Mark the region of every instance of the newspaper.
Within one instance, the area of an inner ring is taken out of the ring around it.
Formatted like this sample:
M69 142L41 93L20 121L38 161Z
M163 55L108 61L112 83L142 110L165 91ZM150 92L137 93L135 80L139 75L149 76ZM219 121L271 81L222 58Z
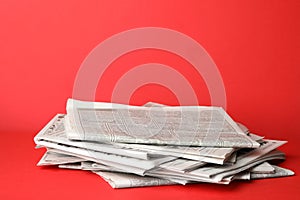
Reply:
M205 177L210 177L215 176L215 178L221 179L225 176L222 175L218 176L218 175L228 171L234 172L235 174L245 166L249 167L249 164L256 159L257 159L265 155L280 146L286 143L286 141L270 140L265 140L265 143L264 143L258 148L251 151L250 152L240 156L239 155L235 164L231 166L219 166L211 168L205 166L196 170L189 172L192 174L196 176ZM236 170L234 171L231 170Z
M166 105L154 102L147 102L147 103L143 105L146 107L159 107L168 106ZM239 127L245 134L249 134L250 132L248 128L244 125L242 123L236 122Z
M81 161L83 162L71 163L59 164L58 166L59 168L72 169L88 170L93 171L97 170L113 172L123 172L122 170L109 166L98 163L93 162L89 161Z
M168 174L169 175L153 175L157 177L146 176L140 176L121 172L104 165L87 161L83 161L83 162L64 164L59 165L60 168L90 170L96 173L102 177L114 188L140 187L144 186L165 185L176 184L180 184L195 183L196 181L185 179L180 179L180 177ZM254 179L269 178L290 176L295 174L290 170L264 162L257 165L253 168L248 171L244 171L216 183L227 184L234 180L249 180ZM271 173L265 170L271 167L275 170ZM207 181L211 182L211 180L202 179L202 181ZM254 173L253 170L254 168L256 168ZM168 181L165 178L169 178ZM159 178L158 177L165 177L163 178Z
M175 146L159 145L161 146L154 145L132 144L118 143L110 144L100 143L81 141L77 141L69 140L66 135L64 126L65 116L64 114L57 114L37 135L34 139L37 144L41 141L48 141L81 148L124 156L129 157L140 159L148 159L153 156L162 155L178 157L199 161L210 163L220 164L224 164L225 160L236 150L233 148L227 148L223 147L219 148L207 147L197 147Z
M239 173L234 175L233 178L233 180L247 180L247 181L251 180L251 172L247 171L243 171Z
M103 178L114 188L123 188L162 185L198 183L203 182L221 184L228 184L235 180L247 180L263 178L287 176L293 175L293 171L268 164L268 160L285 160L285 154L276 149L287 142L283 141L268 140L261 136L251 133L246 127L239 123L235 123L222 108L191 106L172 107L150 102L143 106L131 106L119 104L83 102L70 99L67 105L67 114L57 114L34 138L37 148L47 148L46 152L38 163L39 166L54 165L64 169L85 170L94 172Z
M63 169L67 169L80 170L85 170L82 166L80 162L76 162L78 163L71 163L59 164L58 167Z
M217 148L209 147L188 147L184 146L164 145L153 145L137 144L133 144L117 143L116 146L124 147L146 151L148 151L149 155L154 154L166 155L173 156L177 156L182 158L209 163L219 164L230 163L234 163L236 156L236 148L229 148L221 147ZM249 133L249 137L256 141L262 141L263 137L256 135L252 133Z
M193 147L171 146L157 146L153 145L133 144L124 144L118 143L117 146L125 147L135 149L143 150L148 152L148 154L153 156L158 155L175 156L191 160L197 161L201 161L207 163L224 164L225 160L236 150L233 148L223 148L201 147ZM198 152L198 154L195 153Z
M177 160L170 161L162 164L158 167L174 171L181 172L187 172L205 165L206 164L205 162L189 160L185 159L175 159Z
M123 188L138 187L153 186L166 185L170 185L177 184L174 182L169 180L158 178L152 177L138 176L133 174L117 173L106 172L98 171L94 171L94 173L95 173L103 178L114 188Z
M275 173L275 169L272 165L267 162L265 162L259 165L255 166L252 168L250 170L251 173L259 173L264 174Z
M37 165L37 166L50 165L56 165L68 163L74 163L84 161L86 160L78 157L77 157L65 154L56 153L56 152L49 150L47 150L47 151L40 160Z
M218 107L192 106L180 106L182 107L171 106L157 107L123 106L112 104L103 105L103 103L85 102L69 99L67 103L67 117L65 125L69 139L89 141L129 143L159 144L197 146L230 147L243 147L254 148L260 145L244 134L239 127L222 108Z
M224 170L220 173L216 175L211 176L207 176L199 175L199 173L195 173L195 171L205 169L209 171L209 170L213 170L218 167L214 166L206 167L205 166L195 170L183 173L170 170L169 169L157 168L147 172L146 175L157 177L166 178L172 178L181 179L190 182L204 182L222 184L228 184L233 180L238 178L234 177L241 172L251 167L261 163L268 160L280 159L284 159L284 156L282 154L278 154L278 152L271 152L258 159L252 161L252 162L242 165L239 167L231 168L229 165L228 170Z
M146 160L131 158L114 154L109 154L85 149L66 145L64 145L47 141L38 141L38 144L46 147L59 150L59 152L63 152L70 155L77 156L84 159L92 161L101 163L108 162L114 163L134 168L139 168L145 170L149 170L153 168L162 163L176 159L176 157L164 157L152 158L148 160Z
M100 143L87 142L81 141L72 141L68 139L64 129L65 115L63 114L56 114L50 121L34 138L35 143L38 144L41 140L57 143L83 148L96 151L100 151L102 152L121 155L134 158L143 159L148 159L149 156L147 152L141 150L135 149L134 150L126 147L114 146L110 144Z
M274 170L272 173L266 172L268 173L263 173L263 171L256 172L246 171L240 173L235 175L234 178L236 180L247 180L260 179L273 178L290 176L294 175L294 172L288 169L280 167L275 165L272 165L268 164L274 168Z
M287 169L274 165L271 166L275 169L274 172L275 173L252 173L252 171L250 175L251 179L257 179L272 178L281 177L290 176L294 175L294 172L288 169Z
M149 151L149 149L152 153L157 152L161 153L162 152L178 154L186 154L205 157L223 158L227 158L230 154L234 152L236 150L233 148L226 148L222 147L218 148L208 147L187 147L183 146L165 145L151 145L135 144L131 144L120 143L116 144L118 146L136 149L141 149L145 151Z
M209 166L204 166L186 173L184 174L174 174L173 172L162 170L158 168L151 171L146 174L155 176L156 175L166 175L181 176L182 178L191 179L195 181L198 180L207 180L211 182L213 181L217 183L221 181L224 177L236 174L247 169L252 167L266 160L275 159L284 159L284 154L280 152L276 151L272 151L285 143L285 141L265 140L264 144L258 148L246 153L241 155L237 157L236 163L232 165L216 166L215 165Z
M217 180L221 180L225 177L234 175L250 168L258 164L262 163L266 161L275 160L285 160L285 154L279 151L275 150L261 157L249 162L239 166L239 167L231 169L226 170L228 171L223 171L220 173L216 175L211 176L211 178Z
M232 153L230 157L228 158L224 164L229 165L234 165L232 164L236 163L237 159L237 151L233 153Z

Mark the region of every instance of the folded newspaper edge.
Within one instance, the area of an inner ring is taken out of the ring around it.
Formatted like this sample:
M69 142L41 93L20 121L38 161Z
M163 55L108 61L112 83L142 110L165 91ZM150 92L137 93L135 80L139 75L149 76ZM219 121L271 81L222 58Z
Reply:
M95 163L87 161L82 162L63 164L58 165L60 168L71 169L89 170L97 174L103 178L114 188L122 188L135 187L150 186L167 185L192 183L192 181L179 181L179 179L173 179L173 181L165 179L155 177L147 176L140 176L132 174L125 173L120 171L115 171L111 168L104 165L98 164L95 165ZM290 176L295 174L290 170L267 163L266 161L261 164L257 164L257 168L254 173L251 168L247 171L242 172L234 176L234 180L246 180L255 179L270 178ZM271 166L274 170L272 173L268 172L265 172L265 165ZM63 154L57 158L61 159ZM56 160L56 157L52 158L52 160ZM263 164L263 168L258 168ZM50 155L55 156L54 153ZM43 157L41 160L45 158ZM258 170L261 169L262 171Z
M92 102L87 102L69 99L67 103L67 114L65 126L68 139L86 141L130 143L178 145L195 146L227 147L246 148L255 148L259 146L257 142L248 137L221 107L203 106L168 106L156 107L134 106L110 103Z

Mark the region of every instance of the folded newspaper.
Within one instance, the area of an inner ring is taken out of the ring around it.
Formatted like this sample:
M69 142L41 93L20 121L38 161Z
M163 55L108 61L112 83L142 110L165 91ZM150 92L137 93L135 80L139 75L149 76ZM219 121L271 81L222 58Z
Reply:
M67 114L58 114L33 138L38 148L46 147L47 151L36 165L40 166L55 165L61 168L83 170L88 170L100 176L114 188L121 188L196 183L203 182L221 184L228 184L235 180L246 180L267 178L289 176L295 174L292 171L272 164L272 162L285 159L285 154L276 149L287 142L278 140L270 140L252 133L244 125L235 122L221 107L197 106L167 106L156 103L150 102L142 106L133 106L120 104L96 102L87 102L69 99L67 103Z

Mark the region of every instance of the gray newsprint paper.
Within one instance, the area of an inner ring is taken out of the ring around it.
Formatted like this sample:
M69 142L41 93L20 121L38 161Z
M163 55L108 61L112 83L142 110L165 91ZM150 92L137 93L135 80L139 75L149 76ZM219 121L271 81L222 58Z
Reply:
M230 156L235 150L234 148L224 148L202 147L196 147L176 146L159 145L159 146L154 145L132 144L118 143L116 146L124 147L146 151L147 151L149 155L158 155L175 156L191 160L197 161L201 161L207 163L224 164L225 160L229 158Z
M46 141L39 141L39 144L45 147L50 148L57 150L61 153L63 153L68 154L73 156L77 156L84 159L96 162L103 163L108 162L122 165L123 166L127 166L133 168L137 168L145 170L148 170L153 168L165 162L170 161L176 159L175 157L164 157L152 158L148 160L137 159L113 154L109 154L90 150L88 150L81 148L74 147Z
M168 156L180 157L192 160L218 164L223 164L231 155L236 149L223 147L218 148L208 147L189 147L185 146L153 145L136 144L116 143L111 144L107 143L99 143L83 141L79 141L69 140L66 135L64 126L65 118L65 114L57 114L36 136L34 139L37 145L42 141L46 141L56 143L77 147L89 150L98 151L113 154L129 157L146 160L153 156L163 155ZM251 133L249 137L252 137Z
M274 165L271 166L275 169L274 172L275 173L252 173L251 171L250 178L253 179L257 179L272 178L281 177L290 176L294 175L294 172L288 169L287 169Z
M172 153L179 155L181 154L185 154L197 156L203 156L217 158L226 158L231 155L230 154L234 152L236 150L233 148L228 148L222 147L224 148L202 147L193 147L164 145L152 145L136 144L132 144L118 143L117 146L128 147L136 149L140 149L154 153L154 152L158 152L160 153L165 152L165 154Z
M138 187L159 185L182 184L204 182L222 184L228 184L235 179L246 180L294 175L292 171L268 164L268 161L285 159L284 153L275 149L287 142L275 140L267 140L260 136L251 133L245 126L235 123L221 108L192 106L186 107L173 107L152 103L148 103L142 107L108 103L95 103L70 100L67 107L68 115L58 114L33 138L37 148L47 148L46 152L37 165L55 165L60 168L92 171L104 178L113 188Z
M275 170L271 173L267 172L268 173L263 173L264 169L263 171L259 171L255 172L255 173L250 170L251 171L245 171L235 175L234 178L236 180L245 180L260 179L273 178L290 176L294 175L294 172L288 169L280 167L275 165L271 165L274 169Z
M74 163L84 161L86 160L78 157L77 157L65 154L57 153L48 149L47 151L40 160L37 165L37 166L52 165L56 165L70 163Z
M205 165L206 164L205 162L189 160L185 159L178 158L180 159L178 159L164 163L159 166L160 168L164 168L172 171L183 172L191 171L192 170L200 167Z
M222 184L228 184L233 180L248 177L247 179L250 180L249 175L241 173L248 169L265 161L272 160L284 159L284 155L279 152L275 151L269 153L265 155L260 158L248 163L244 163L244 165L240 165L239 167L224 169L223 167L223 171L216 175L210 177L206 177L197 173L194 172L198 170L203 168L201 167L193 171L188 171L183 173L181 172L176 172L168 169L158 168L152 170L146 173L147 175L169 179L175 178L178 180L185 180L187 183L192 182L204 182ZM202 167L206 169L212 169L213 171L214 166L209 166L211 167Z
M224 177L234 174L238 173L248 168L255 166L255 165L251 164L258 159L266 155L278 147L286 143L286 141L270 140L265 140L265 143L264 143L258 148L244 154L237 157L237 160L235 164L230 166L207 167L203 167L190 172L192 174L196 176L203 177L208 177L220 180Z
M159 107L168 106L166 105L154 102L147 102L147 103L143 105L146 107ZM250 132L248 128L244 125L242 123L236 122L239 127L245 134L249 134Z
M159 178L144 176L140 176L132 174L120 173L115 173L99 171L95 171L93 172L100 176L105 180L114 188L124 188L139 187L152 186L167 185L171 185L176 184L175 182L168 180Z
M86 102L69 99L67 103L67 116L65 125L68 138L74 140L106 142L132 143L155 144L179 145L194 146L227 147L250 148L257 148L259 144L246 135L221 107L192 106L182 106L178 107L174 106L150 107L132 106L108 103L104 103Z
M250 172L255 173L259 173L264 174L269 173L273 173L275 172L275 168L270 164L267 162L265 162L261 164L253 167L254 168L250 169Z
M175 159L175 157L163 156L153 157L145 159L141 159L130 157L123 153L117 154L121 150L116 148L115 154L111 152L102 152L106 149L109 149L109 145L97 143L93 144L81 144L80 142L70 141L66 138L65 130L59 128L59 125L63 120L64 115L58 114L49 122L45 128L40 131L34 139L35 142L38 146L43 147L51 148L52 152L60 153L69 155L83 159L92 161L98 163L100 163L120 169L124 170L126 172L131 172L133 171L138 174L143 175L145 171L150 169L162 163ZM98 150L93 150L96 144ZM128 153L130 151L125 148L124 151ZM135 153L129 154L129 156L134 154ZM114 148L111 149L114 150Z
M114 154L121 155L128 157L130 157L147 160L149 157L147 152L142 150L126 148L126 147L113 146L112 144L98 143L80 141L72 141L68 139L64 129L65 115L63 114L57 114L57 115L53 117L47 125L35 136L34 140L37 145L40 141L48 141L82 148L97 151Z
M110 166L104 165L102 164L89 161L81 161L83 162L71 163L67 163L58 165L59 168L72 169L88 170L93 171L100 171L117 172L123 172L123 171Z
M285 143L285 141L266 140L264 144L259 148L243 154L238 156L236 162L232 165L226 165L222 166L210 165L197 168L197 169L181 173L179 171L175 172L174 170L164 169L160 167L147 172L146 174L148 175L167 178L167 177L187 180L191 181L206 182L224 184L228 184L234 177L234 175L269 160L275 160L284 159L285 157L283 153L275 149Z

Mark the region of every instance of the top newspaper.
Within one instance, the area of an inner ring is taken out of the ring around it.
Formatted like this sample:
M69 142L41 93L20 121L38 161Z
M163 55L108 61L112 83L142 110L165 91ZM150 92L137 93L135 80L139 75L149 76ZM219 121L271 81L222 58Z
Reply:
M87 102L69 99L67 103L67 114L65 126L68 139L74 140L91 141L109 143L113 142L122 143L137 143L163 145L200 146L219 147L252 148L256 148L260 145L245 134L222 108L218 107L196 106L174 106L152 107L133 106L120 104L93 102Z

